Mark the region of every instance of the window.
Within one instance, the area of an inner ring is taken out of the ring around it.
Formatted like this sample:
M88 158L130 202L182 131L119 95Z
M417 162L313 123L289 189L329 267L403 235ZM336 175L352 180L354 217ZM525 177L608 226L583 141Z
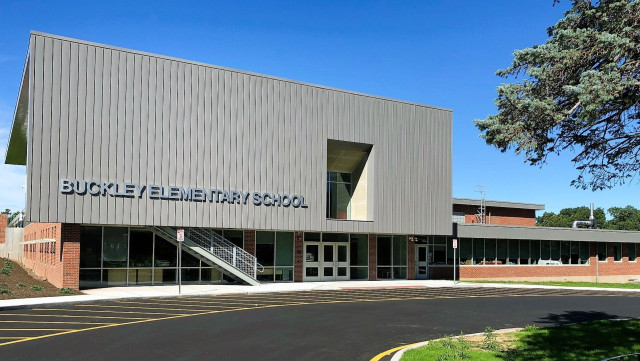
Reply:
M530 264L538 264L540 259L541 244L540 240L531 240L530 243L530 257L531 261Z
M597 253L598 261L606 261L607 255L607 244L603 242L598 242L597 245Z
M258 263L264 266L264 271L257 275L259 280L264 281L293 281L293 259L294 237L293 232L280 232L256 231L256 256Z
M518 264L519 260L519 251L520 253L519 245L519 241L517 240L509 240L508 256L509 256L508 264L514 264L512 265Z
M350 265L351 269L350 276L351 279L368 279L368 234L350 234Z
M484 261L484 239L482 238L475 238L473 241L473 246L474 252L473 257L474 261L473 264L482 264Z
M589 248L590 244L589 242L579 242L579 264L589 264L590 254Z
M524 265L530 264L530 241L528 240L520 240L519 243L520 251L520 255L519 264Z
M368 185L368 159L373 145L335 140L328 139L327 144L327 162L326 216L330 219L370 220L372 209L368 204L369 195L373 190Z
M351 182L351 174L344 173L327 172L327 218L342 219L350 219Z
M471 262L472 256L472 244L473 240L470 238L462 238L458 240L459 244L459 248L460 254L459 258L460 262L461 265L472 264Z
M453 212L452 217L452 222L455 223L465 223L465 213L463 212Z
M407 236L377 236L377 263L378 261L377 273L378 279L406 279L407 275Z
M636 244L634 243L630 243L632 244L627 244L628 248L628 258L630 262L632 262L636 261L637 255L636 248Z
M621 261L622 259L622 243L618 242L612 244L614 261Z

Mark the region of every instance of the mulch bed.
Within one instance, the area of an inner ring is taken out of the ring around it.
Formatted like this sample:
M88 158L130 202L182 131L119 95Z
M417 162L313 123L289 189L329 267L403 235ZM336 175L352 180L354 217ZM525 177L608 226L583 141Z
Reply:
M9 260L4 258L0 258L0 270L7 268L11 270L9 275L0 272L0 300L24 298L45 297L70 295L71 294L61 293L59 289L46 281L37 278L33 276L23 268L18 262ZM7 290L11 293L3 293L3 290ZM75 294L82 294L78 291L74 291ZM9 263L12 265L8 268Z

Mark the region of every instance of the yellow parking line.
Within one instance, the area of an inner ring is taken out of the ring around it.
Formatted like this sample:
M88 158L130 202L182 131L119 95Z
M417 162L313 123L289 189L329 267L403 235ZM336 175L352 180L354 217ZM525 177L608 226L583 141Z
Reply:
M48 324L62 324L85 325L101 325L110 324L112 323L98 322L84 322L62 321L42 321L36 320L32 321L18 320L0 320L0 323L25 323Z
M168 305L179 305L190 306L190 304L186 304L183 302L169 301L171 302L151 301L142 302L128 301L116 301L117 303L130 304L147 304ZM218 308L223 307L227 307L225 306L212 306L200 304L195 304L195 306L208 307L214 307Z
M0 314L0 317L7 316L35 317L40 317L63 318L87 318L94 319L92 318L99 319L115 319L136 320L146 320L154 318L140 317L130 317L108 316L94 316L72 315L60 315L38 314L28 314L11 313L7 314Z
M183 311L204 312L211 310L197 309L171 308L153 307L130 306L110 305L102 305L90 304L84 305L80 304L76 307L88 307L95 308L93 307L104 308L130 309L156 310L171 311Z
M17 337L0 337L0 339L19 339L26 338L29 336L21 336Z
M373 357L370 361L378 361L382 359L384 357L392 354L402 349L404 349L418 344L423 342L417 342L419 343L415 343L401 346L387 350Z
M73 330L75 329L63 328L10 328L4 329L0 328L0 331L62 331Z
M139 314L151 314L175 316L182 315L184 314L169 313L153 312L124 311L120 311L100 310L92 310L84 309L80 310L72 309L57 309L49 308L47 309L34 309L34 311L45 311L49 310L54 311L79 312L98 313L116 313ZM89 318L93 316L87 316Z

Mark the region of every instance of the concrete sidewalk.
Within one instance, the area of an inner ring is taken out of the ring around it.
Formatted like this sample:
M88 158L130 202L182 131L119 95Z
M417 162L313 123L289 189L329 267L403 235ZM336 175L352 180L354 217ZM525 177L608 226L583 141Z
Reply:
M84 295L0 300L0 309L66 303L135 298L168 297L212 295L241 294L287 292L321 290L360 289L391 288L405 288L418 287L422 288L437 287L464 287L531 288L550 288L555 289L559 288L579 290L634 292L640 292L640 289L623 289L580 287L567 287L532 285L491 283L471 283L436 280L394 280L390 281L348 281L326 282L280 283L268 283L257 286L241 285L183 285L179 294L177 285L159 286L144 286L112 287L83 290Z

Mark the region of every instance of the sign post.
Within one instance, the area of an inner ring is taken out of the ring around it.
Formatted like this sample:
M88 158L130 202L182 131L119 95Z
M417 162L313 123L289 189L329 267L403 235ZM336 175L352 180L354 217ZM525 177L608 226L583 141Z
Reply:
M457 244L457 239L455 238L454 237L452 247L453 245L453 258L454 262L453 269L453 278L454 286L456 283L456 267L457 267L459 262L457 262L456 254Z
M177 232L177 237L176 237L179 244L178 253L178 276L179 294L181 294L181 259L182 251L181 253L182 244L184 240L184 229L178 229Z

